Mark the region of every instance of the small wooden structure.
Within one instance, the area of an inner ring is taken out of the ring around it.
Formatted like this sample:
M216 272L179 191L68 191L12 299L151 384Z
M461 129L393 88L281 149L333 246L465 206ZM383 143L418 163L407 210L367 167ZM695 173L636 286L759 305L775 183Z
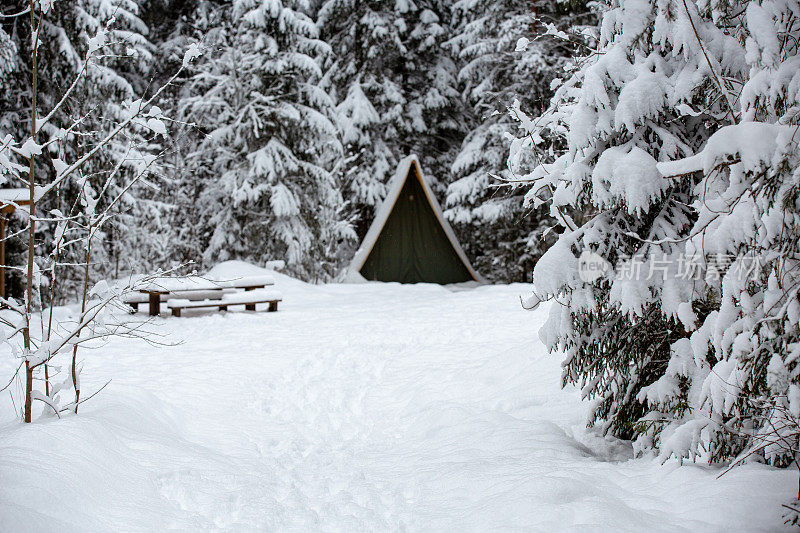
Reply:
M230 280L219 280L209 279L198 276L186 276L182 277L165 277L152 279L144 286L138 289L143 298L131 294L123 300L136 312L140 303L148 303L150 316L159 316L161 302L166 301L174 316L180 316L181 309L210 308L217 308L223 312L230 305L244 305L247 310L255 311L255 305L261 303L269 303L269 311L277 311L277 304L282 300L279 292L273 290L266 292L261 289L274 285L274 279L270 276L253 276Z
M5 272L6 268L6 230L8 221L15 211L19 208L26 210L30 203L30 191L26 188L14 188L12 189L0 189L0 297L5 298L6 294Z

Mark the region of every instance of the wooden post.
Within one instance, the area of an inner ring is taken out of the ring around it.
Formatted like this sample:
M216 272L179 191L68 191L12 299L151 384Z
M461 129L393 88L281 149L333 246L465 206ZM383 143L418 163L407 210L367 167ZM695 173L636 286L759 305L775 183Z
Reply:
M6 298L5 268L5 239L7 219L5 213L0 213L0 297Z
M270 301L269 304L268 312L276 312L278 309L278 302L276 301Z
M149 292L149 312L150 316L158 316L160 312L160 292Z

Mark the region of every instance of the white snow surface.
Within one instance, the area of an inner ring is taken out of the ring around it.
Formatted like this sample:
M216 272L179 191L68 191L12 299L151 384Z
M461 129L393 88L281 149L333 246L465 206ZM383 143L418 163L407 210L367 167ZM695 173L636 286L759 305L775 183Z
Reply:
M535 312L522 311L517 295L530 293L528 284L453 289L434 285L364 284L308 285L271 271L284 298L279 313L202 313L183 318L157 318L156 326L174 346L154 346L138 340L113 340L84 354L83 389L90 392L113 380L99 395L83 405L80 414L21 424L7 399L0 405L0 531L220 530L247 531L780 531L780 503L791 499L798 473L757 464L744 465L717 479L719 468L669 461L662 466L652 457L632 459L630 446L583 428L588 405L574 388L560 389L560 355L547 353L536 335L548 312L548 303ZM216 268L218 274L245 276L268 274L262 269L234 261ZM0 362L1 375L10 375L14 361L5 353Z

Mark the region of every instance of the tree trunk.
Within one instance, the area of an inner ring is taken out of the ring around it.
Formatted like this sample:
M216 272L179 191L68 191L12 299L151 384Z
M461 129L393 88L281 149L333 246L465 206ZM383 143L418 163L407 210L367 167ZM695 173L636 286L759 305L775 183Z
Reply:
M87 238L84 279L81 310L81 323L83 322L86 308L86 302L88 290L91 247L91 226L90 232ZM71 373L75 395L75 400L74 411L77 415L80 397L80 386L77 377L77 358L78 344L73 345L73 351L71 367ZM79 331L78 337L81 335Z
M29 357L31 348L30 331L30 323L32 308L34 278L35 236L35 156L32 152L29 158L29 208L28 257L26 281L26 304L25 327L23 332L25 356ZM32 59L32 94L31 133L32 139L36 141L37 115L37 62L39 31L35 19L35 8L33 0L30 0L30 18L32 31L36 31L36 36L33 40ZM30 361L26 360L26 371L24 421L30 424L32 415L33 370L30 365Z

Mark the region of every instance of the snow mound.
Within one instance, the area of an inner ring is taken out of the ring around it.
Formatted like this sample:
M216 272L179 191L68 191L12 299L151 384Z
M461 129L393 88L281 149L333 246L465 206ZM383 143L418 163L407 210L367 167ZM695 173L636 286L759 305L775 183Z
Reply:
M231 260L217 264L203 276L215 280L233 280L245 278L259 278L261 277L273 279L276 286L302 286L307 284L301 281L271 269L258 266L244 261L236 260Z

